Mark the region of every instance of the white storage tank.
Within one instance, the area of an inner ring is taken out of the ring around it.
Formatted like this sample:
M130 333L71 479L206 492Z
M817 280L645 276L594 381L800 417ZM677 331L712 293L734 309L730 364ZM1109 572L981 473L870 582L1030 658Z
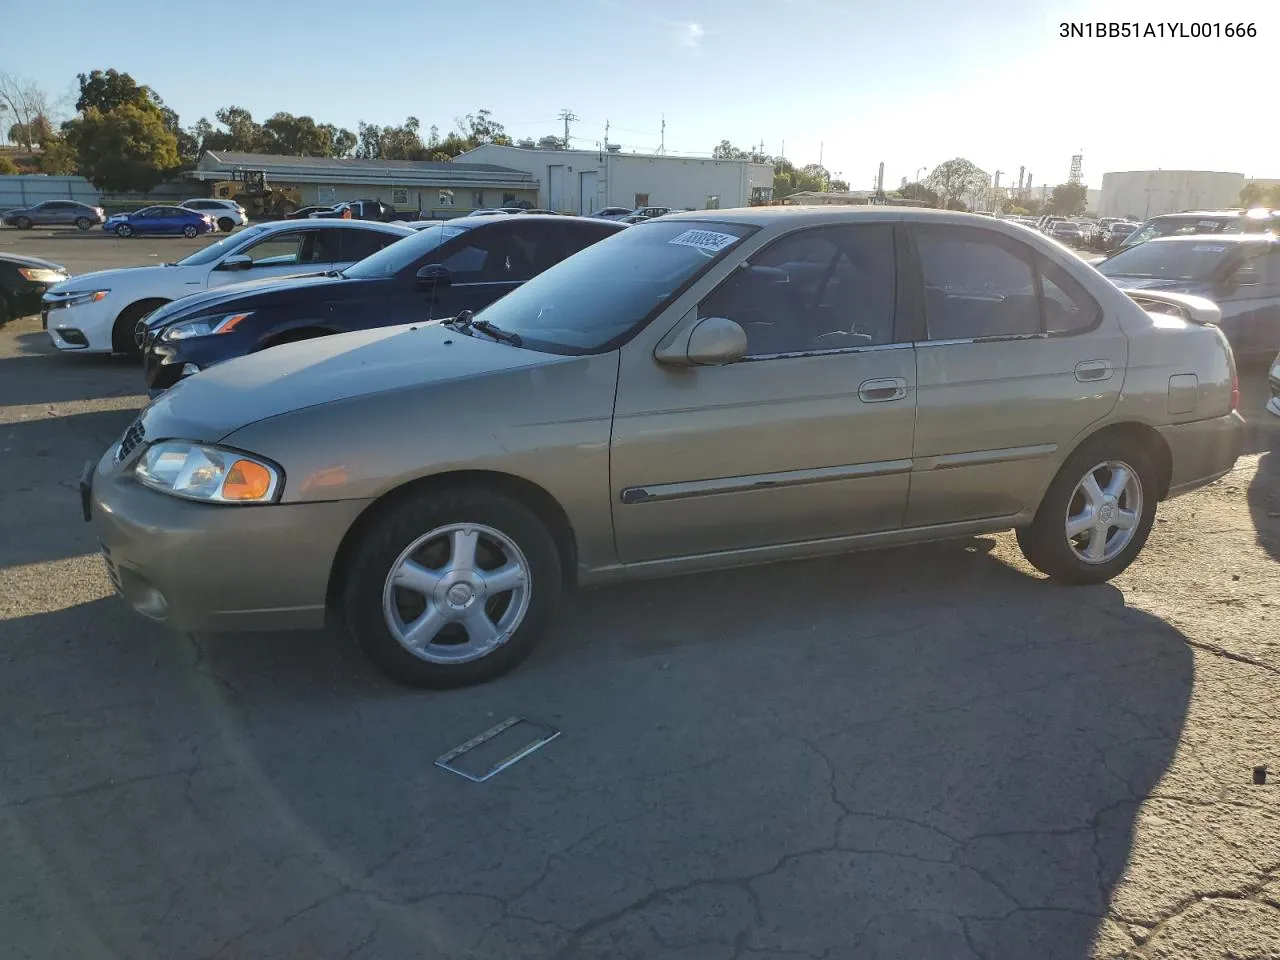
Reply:
M1099 216L1124 217L1140 221L1162 214L1188 210L1239 207L1239 194L1246 181L1243 173L1181 170L1149 170L1105 173L1103 177L1098 211Z

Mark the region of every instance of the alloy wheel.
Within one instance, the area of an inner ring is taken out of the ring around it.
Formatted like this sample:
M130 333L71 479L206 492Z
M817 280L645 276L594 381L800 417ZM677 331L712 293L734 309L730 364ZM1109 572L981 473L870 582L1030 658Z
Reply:
M530 563L513 540L498 530L484 525L460 523L439 527L413 541L398 557L384 581L382 604L385 623L399 644L415 657L432 663L449 664L463 663L486 657L511 637L522 623L531 601Z
M1107 563L1121 553L1131 542L1139 526L1143 508L1143 490L1137 471L1123 461L1109 460L1092 467L1078 483L1069 501L1065 521L1065 535L1071 551L1081 561L1090 564Z

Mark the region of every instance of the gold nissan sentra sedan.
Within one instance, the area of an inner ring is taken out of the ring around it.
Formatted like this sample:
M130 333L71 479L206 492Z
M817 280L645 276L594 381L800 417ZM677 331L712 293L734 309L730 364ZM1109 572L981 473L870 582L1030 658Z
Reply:
M477 315L432 322L422 322L289 344L219 365L184 381L147 408L83 479L82 495L119 593L142 614L188 631L308 628L339 620L385 672L404 683L444 686L483 681L512 668L547 631L565 587L1014 529L1027 559L1055 580L1092 584L1118 575L1143 548L1159 501L1217 479L1233 467L1241 439L1234 361L1208 301L1172 294L1121 291L1053 240L991 218L909 208L818 209L777 207L678 214L631 227L550 269ZM436 264L419 284L447 283L447 268Z

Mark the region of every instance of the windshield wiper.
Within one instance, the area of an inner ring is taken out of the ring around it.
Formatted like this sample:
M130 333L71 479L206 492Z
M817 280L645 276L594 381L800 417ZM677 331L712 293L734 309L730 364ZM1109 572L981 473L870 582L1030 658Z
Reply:
M496 340L507 343L520 348L523 343L522 337L518 334L504 330L486 319L469 321L470 326L487 334Z
M473 311L469 310L463 310L454 317L447 318L441 321L441 324L468 334L472 326Z

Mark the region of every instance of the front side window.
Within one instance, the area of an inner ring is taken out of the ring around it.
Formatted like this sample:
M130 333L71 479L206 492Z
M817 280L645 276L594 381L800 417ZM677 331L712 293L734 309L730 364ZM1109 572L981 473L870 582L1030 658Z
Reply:
M968 339L1030 335L1042 332L1034 269L1029 254L1017 249L1023 246L992 232L962 228L921 228L916 231L916 242L924 287L927 333L930 340Z
M686 220L681 222L655 221L627 228L546 270L484 310L481 316L507 331L519 334L528 348L574 355L602 352L621 345L668 306L682 292L758 228L744 224Z
M449 269L455 283L493 283L526 281L560 260L560 245L554 230L537 223L511 224L502 223L469 231L466 236L441 249L439 263Z
M193 266L210 264L231 253L245 252L238 248L250 246L257 237L266 231L266 227L259 225L226 236L177 262L177 266Z
M239 252L248 256L252 259L254 266L275 266L296 264L302 262L303 233L299 232L288 232L275 234Z
M748 334L747 356L757 358L886 344L894 340L895 291L896 287L893 227L885 223L812 229L784 237L751 258L749 265L732 275L698 307L700 317L720 316L735 320Z
M374 254L400 239L399 235L373 230L339 230L342 253L332 258L354 263Z

